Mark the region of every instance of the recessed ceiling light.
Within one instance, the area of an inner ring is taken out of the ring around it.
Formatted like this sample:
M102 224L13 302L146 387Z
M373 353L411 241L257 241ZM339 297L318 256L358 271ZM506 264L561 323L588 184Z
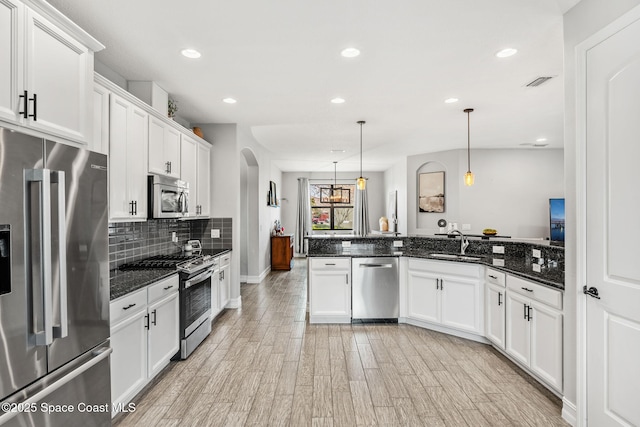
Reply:
M449 98L444 101L444 102L449 104L452 103L458 102L460 100L457 98Z
M229 98L224 98L222 101L229 104L234 104L238 101L236 99L228 97Z
M341 51L341 54L343 57L350 58L356 57L360 55L360 50L356 48L351 48L353 47L349 48L346 48Z
M541 137L543 138L540 138L536 139L536 142L543 142L547 141L547 138Z
M183 49L181 52L182 55L188 58L195 59L199 58L201 57L201 53L194 49Z
M345 99L338 97L331 99L331 103L338 104L340 104L345 103Z
M517 49L513 48L506 48L496 53L496 56L500 58L504 58L509 57L517 53L518 51Z

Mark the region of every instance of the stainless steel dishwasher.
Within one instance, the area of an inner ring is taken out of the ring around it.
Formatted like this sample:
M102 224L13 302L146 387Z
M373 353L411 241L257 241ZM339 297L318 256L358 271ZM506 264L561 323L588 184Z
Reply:
M374 258L352 258L352 320L392 320L397 321L399 314L399 290L398 257L378 257Z

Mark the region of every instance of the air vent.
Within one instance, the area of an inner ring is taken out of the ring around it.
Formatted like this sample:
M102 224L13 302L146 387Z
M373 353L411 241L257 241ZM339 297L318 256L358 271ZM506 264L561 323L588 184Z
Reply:
M540 76L542 77L538 77L524 86L528 87L536 87L541 85L549 80L553 78L553 76Z

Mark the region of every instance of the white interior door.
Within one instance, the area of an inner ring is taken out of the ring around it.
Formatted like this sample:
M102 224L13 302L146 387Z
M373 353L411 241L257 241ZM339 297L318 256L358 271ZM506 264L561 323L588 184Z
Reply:
M638 221L640 209L640 194L637 169L640 156L640 42L640 21L636 21L587 51L586 58L586 265L586 283L580 284L597 289L598 297L587 297L587 408L588 425L593 426L640 426L640 266L637 255L637 245L640 240Z

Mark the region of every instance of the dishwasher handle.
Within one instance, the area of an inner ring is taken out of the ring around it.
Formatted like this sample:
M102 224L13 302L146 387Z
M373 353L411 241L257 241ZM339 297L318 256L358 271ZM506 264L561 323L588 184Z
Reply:
M391 264L360 264L359 267L362 268L391 268L394 266Z

